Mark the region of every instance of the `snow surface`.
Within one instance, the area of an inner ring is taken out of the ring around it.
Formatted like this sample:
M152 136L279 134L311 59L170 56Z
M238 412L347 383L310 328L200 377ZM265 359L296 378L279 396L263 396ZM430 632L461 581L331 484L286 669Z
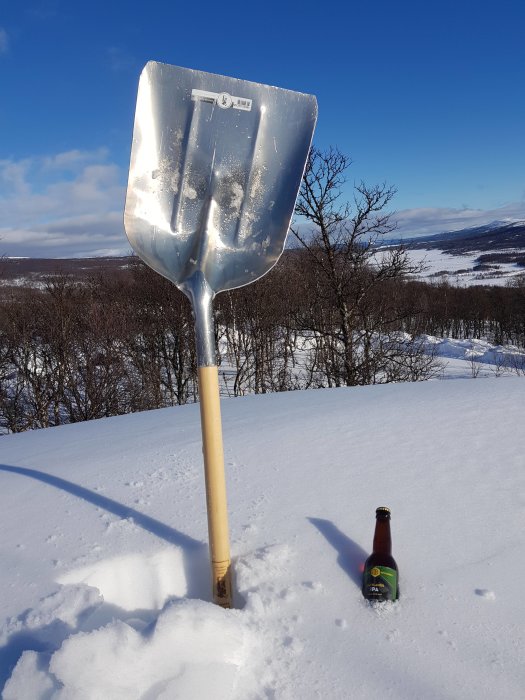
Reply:
M422 335L421 339L429 350L434 349L436 361L439 365L440 370L438 375L440 379L452 379L469 377L497 377L518 374L525 377L525 351L513 345L494 345L485 340L479 339L458 339L447 337L443 338L427 335Z
M524 599L525 561L524 378L486 378L312 391L222 400L233 562L235 572L236 610L223 610L210 603L199 413L197 404L8 436L0 439L1 572L0 684L4 700L22 700L327 699L522 699L525 685ZM391 506L394 553L400 569L401 598L396 603L370 607L360 595L361 567L371 547L376 506Z
M426 281L440 282L445 281L456 286L476 286L480 285L499 286L506 286L515 279L522 277L525 273L524 268L512 263L496 263L493 270L474 271L473 269L478 263L477 259L481 254L516 252L523 249L508 250L497 249L493 250L475 251L463 254L455 254L436 249L409 249L407 252L412 264L423 264L425 269L415 276Z

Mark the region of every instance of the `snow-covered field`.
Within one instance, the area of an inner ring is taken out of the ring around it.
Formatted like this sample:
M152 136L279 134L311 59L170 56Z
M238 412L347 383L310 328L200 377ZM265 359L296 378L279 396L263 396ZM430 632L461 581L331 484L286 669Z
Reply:
M525 573L525 432L520 428L525 408L525 378L491 377L231 398L222 401L236 603L235 610L223 610L209 602L206 522L198 405L190 405L0 438L1 573L0 683L4 700L21 700L330 699L386 698L427 700L495 698L522 699L525 685L525 607L522 590ZM372 608L360 597L360 568L371 547L377 505L391 506L394 553L400 569L401 595L399 602ZM457 357L455 376L469 374L467 360Z
M446 338L424 335L422 339L429 350L433 347L439 366L438 378L443 379L453 379L469 377L473 378L482 377L499 377L514 374L525 376L525 351L513 345L493 345L486 340L476 339L462 339Z
M473 251L469 254L456 255L436 249L409 249L408 253L411 261L416 264L424 264L425 270L417 276L426 281L440 281L445 280L454 285L461 286L483 285L500 286L505 286L514 279L525 275L525 269L515 264L509 263L498 263L493 270L473 271L481 251ZM503 252L499 249L492 251L483 251L483 254ZM509 253L515 251L509 250L504 250Z

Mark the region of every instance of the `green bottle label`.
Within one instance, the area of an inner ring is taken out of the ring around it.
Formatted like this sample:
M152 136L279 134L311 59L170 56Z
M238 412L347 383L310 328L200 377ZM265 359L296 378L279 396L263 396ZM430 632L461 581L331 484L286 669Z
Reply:
M396 600L397 596L398 584L397 580L398 578L396 570L383 566L373 566L366 569L364 573L363 584L363 594L366 599L371 600L378 600L382 601L387 600L392 601Z

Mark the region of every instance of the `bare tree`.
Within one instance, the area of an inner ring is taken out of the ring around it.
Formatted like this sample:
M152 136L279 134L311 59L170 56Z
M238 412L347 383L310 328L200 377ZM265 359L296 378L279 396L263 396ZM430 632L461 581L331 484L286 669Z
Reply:
M371 187L362 182L355 185L352 204L344 199L348 169L353 161L334 147L324 152L312 147L296 205L296 213L307 222L302 225L294 224L291 230L319 272L319 284L318 301L335 310L335 324L330 328L322 327L313 319L312 330L321 334L325 340L330 337L329 353L333 356L334 382L349 385L366 384L389 377L380 364L385 355L379 351L386 344L377 342L379 337L390 331L406 311L385 304L385 293L391 282L402 280L409 274L419 270L419 266L412 264L403 247L378 248L378 243L397 228L391 214L386 211L396 191L385 183ZM383 291L383 303L374 306Z

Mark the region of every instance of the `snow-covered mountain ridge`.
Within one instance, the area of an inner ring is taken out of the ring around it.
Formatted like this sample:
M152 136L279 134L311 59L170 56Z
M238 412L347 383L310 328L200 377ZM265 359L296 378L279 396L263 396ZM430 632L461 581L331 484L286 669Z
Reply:
M425 236L419 236L390 242L396 245L402 243L408 250L411 260L416 263L423 263L425 269L420 277L424 279L436 281L446 280L454 284L465 285L504 285L525 277L525 221L509 221L494 221L491 224Z
M442 250L464 252L475 250L481 250L497 248L503 250L509 248L525 248L525 221L510 221L495 221L487 225L471 227L459 230L403 239L403 243L410 248L424 248L429 249L434 247Z

